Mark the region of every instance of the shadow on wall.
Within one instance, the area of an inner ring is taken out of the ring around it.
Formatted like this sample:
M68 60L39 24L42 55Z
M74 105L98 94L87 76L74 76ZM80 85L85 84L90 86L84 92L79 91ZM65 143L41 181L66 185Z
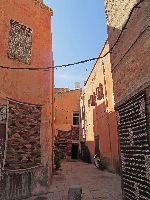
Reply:
M102 161L107 169L111 171L119 173L120 171L119 157L118 138L117 128L116 113L115 111L111 112L108 112L107 109L105 102L103 102L103 103L97 106L96 104L93 113L93 120L94 118L93 125L95 126L93 126L95 145L95 153L97 153L99 148L99 151L102 158ZM98 139L99 141L96 140Z
M150 118L149 117L145 110L148 103L148 98L146 93L150 94L150 86L148 90L150 84L149 80L150 68L150 57L149 59L150 51L150 31L148 21L146 18L146 8L144 8L144 4L140 4L134 11L127 23L123 27L122 31L114 27L108 26L108 41L111 49L110 58L114 88L114 93L118 120L119 138L121 154L120 153L122 169L121 175L122 177L122 186L124 199L144 199L148 200L150 195L149 190L150 187L149 182L150 177L148 163L150 159L149 143L147 138L149 133L146 130L146 124L149 123L145 121L145 117ZM103 122L105 118L103 117L102 123L100 126L104 126L105 122ZM100 132L100 143L103 136ZM112 117L107 112L108 118ZM98 125L95 125L95 130ZM102 127L99 128L102 132ZM101 123L100 121L96 123Z

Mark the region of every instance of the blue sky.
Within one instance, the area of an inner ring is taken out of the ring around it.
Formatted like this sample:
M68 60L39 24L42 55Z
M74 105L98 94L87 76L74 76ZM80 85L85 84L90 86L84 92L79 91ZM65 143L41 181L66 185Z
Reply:
M57 65L72 63L78 61L98 56L102 48L107 37L106 24L104 9L104 0L44 0L44 3L53 9L54 15L52 18L52 26L53 42L54 64ZM69 87L70 89L74 89L74 82L80 82L82 87L85 80L86 80L95 62L90 62L83 64L74 66L55 70L55 87Z

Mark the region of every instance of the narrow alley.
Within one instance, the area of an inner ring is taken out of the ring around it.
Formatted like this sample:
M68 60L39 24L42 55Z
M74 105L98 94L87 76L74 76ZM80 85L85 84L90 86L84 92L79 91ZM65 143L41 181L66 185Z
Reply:
M64 161L62 165L62 169L58 171L56 175L53 176L52 184L49 193L45 195L37 196L27 199L28 200L68 200L68 191L70 186L76 185L80 185L82 188L82 200L122 200L121 184L121 180L119 175L114 174L110 173L107 171L101 171L96 168L93 164L88 164L81 161L68 162Z
M60 1L44 0L0 0L0 200L150 200L150 0L77 0Z

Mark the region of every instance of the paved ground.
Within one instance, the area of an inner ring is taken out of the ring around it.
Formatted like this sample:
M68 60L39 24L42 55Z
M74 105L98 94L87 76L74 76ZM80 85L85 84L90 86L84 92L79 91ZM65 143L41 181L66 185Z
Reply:
M29 200L68 200L67 195L69 187L69 186L78 184L82 186L83 192L82 196L82 200L122 200L121 195L121 184L120 177L117 175L110 173L106 171L101 171L95 168L95 166L91 164L87 164L82 162L64 162L62 166L62 170L59 171L57 175L54 175L52 185L49 194L36 197L28 199Z

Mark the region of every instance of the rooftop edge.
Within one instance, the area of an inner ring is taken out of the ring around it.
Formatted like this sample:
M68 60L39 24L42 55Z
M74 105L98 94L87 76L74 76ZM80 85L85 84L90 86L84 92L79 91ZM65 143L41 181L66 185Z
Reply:
M53 10L49 7L42 2L44 1L38 0L33 0L34 2L39 4L41 7L41 8L46 9L50 12L53 17Z

